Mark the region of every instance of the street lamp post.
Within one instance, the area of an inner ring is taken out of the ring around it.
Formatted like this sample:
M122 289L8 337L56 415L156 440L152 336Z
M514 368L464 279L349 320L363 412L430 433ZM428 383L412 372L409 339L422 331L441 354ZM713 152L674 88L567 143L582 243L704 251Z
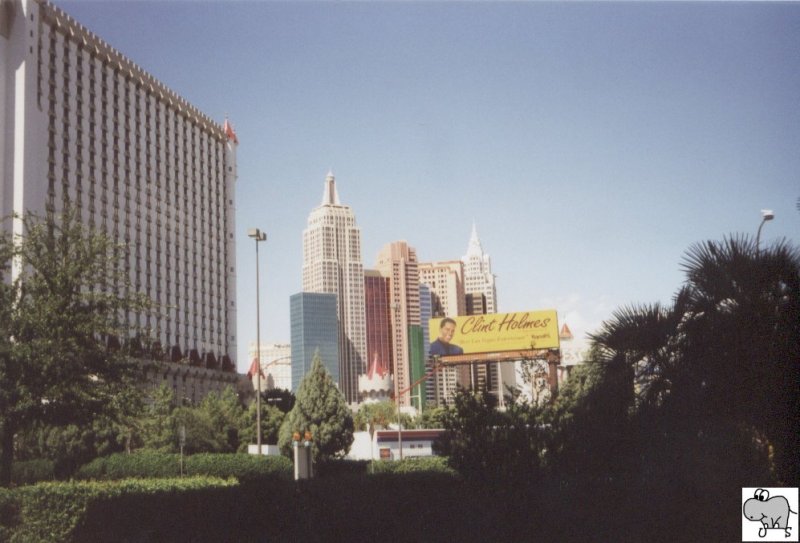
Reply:
M256 310L257 316L256 320L257 328L256 354L257 376L257 454L261 457L262 451L261 405L261 374L262 372L260 362L260 307L259 303L260 299L259 290L259 267L258 246L259 242L266 241L268 235L257 228L252 228L248 230L248 236L254 239L256 244Z
M396 404L397 411L398 429L398 435L399 455L399 459L402 460L403 458L403 451L402 430L401 415L399 401Z
M762 216L762 220L760 224L757 232L756 245L756 255L759 256L760 246L760 238L761 230L765 222L770 221L774 219L774 214L772 210L761 209Z

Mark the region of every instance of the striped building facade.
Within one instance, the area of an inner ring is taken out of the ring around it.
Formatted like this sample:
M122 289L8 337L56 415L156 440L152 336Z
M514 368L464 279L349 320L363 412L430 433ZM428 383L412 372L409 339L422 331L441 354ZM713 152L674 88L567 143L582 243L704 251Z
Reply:
M32 212L41 216L73 210L85 224L105 232L121 247L116 264L129 273L132 288L154 300L153 310L128 315L129 323L146 331L153 350L162 361L211 371L209 379L232 384L233 378L216 376L215 370L235 374L236 337L234 207L237 138L229 124L219 125L58 8L43 0L13 0L0 3L0 158L0 216ZM5 222L3 228L22 235L22 221ZM153 378L168 383L173 376L166 372ZM213 383L200 389L215 389Z

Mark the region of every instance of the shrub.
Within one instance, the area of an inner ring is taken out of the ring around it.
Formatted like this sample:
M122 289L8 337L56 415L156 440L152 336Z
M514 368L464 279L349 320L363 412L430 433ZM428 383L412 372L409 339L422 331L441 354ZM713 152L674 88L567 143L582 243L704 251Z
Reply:
M314 468L315 476L320 477L325 477L345 475L365 475L370 461L360 460L328 459L330 460L318 462L314 464Z
M36 460L18 461L13 463L12 468L12 483L15 485L24 485L31 484L42 481L50 481L55 480L54 461L47 459L34 459Z
M223 477L234 477L243 482L266 478L291 479L293 472L292 461L282 456L258 456L246 454L197 454L185 458L185 473L192 474Z
M0 488L0 542L4 543L10 540L13 530L17 525L19 521L19 504L13 492L4 488Z
M202 453L184 457L183 473L187 475L201 475L223 477L235 477L241 481L248 481L264 478L292 478L292 463L288 458L275 456L265 457L243 454L230 454ZM180 475L180 456L176 454L144 451L131 454L120 453L97 459L78 470L76 477L80 479L113 480L134 477L176 477Z
M448 465L446 458L437 456L432 456L428 457L423 457L407 458L396 461L373 461L371 465L371 473L393 473L397 474L420 473L440 473L454 476L458 473Z
M75 478L80 479L115 480L133 477L147 477L151 478L176 477L180 476L180 456L176 454L150 451L139 451L132 454L118 453L103 457L97 458L77 471Z
M198 504L225 502L213 498L221 495L219 491L236 485L236 481L213 478L192 477L194 478L148 480L142 479L96 482L41 483L16 489L14 493L20 504L20 522L12 537L16 541L90 541L135 539L139 533L159 534L175 530L176 520L197 519Z
M546 432L539 419L539 409L526 405L510 404L505 412L497 411L485 394L461 391L454 398L455 407L444 422L445 431L433 445L434 452L448 458L448 463L465 478L475 481L516 483L540 477L543 472L541 451L546 449Z

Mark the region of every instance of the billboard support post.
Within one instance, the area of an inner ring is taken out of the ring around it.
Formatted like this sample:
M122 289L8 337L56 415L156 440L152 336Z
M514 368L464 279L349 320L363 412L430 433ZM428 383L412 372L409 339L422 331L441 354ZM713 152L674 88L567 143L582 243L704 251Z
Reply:
M548 355L547 359L548 365L548 378L551 394L554 399L558 392L558 380L557 367L560 361L560 355L556 352L551 351Z

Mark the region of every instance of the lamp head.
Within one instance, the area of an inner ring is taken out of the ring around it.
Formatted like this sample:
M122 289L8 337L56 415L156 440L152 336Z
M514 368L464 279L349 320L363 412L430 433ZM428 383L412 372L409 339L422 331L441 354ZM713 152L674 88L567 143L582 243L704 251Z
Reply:
M762 209L761 211L764 222L765 221L773 220L774 218L774 214L772 210Z
M266 233L261 231L257 228L249 228L248 231L248 237L255 239L257 241L266 241L267 237Z

